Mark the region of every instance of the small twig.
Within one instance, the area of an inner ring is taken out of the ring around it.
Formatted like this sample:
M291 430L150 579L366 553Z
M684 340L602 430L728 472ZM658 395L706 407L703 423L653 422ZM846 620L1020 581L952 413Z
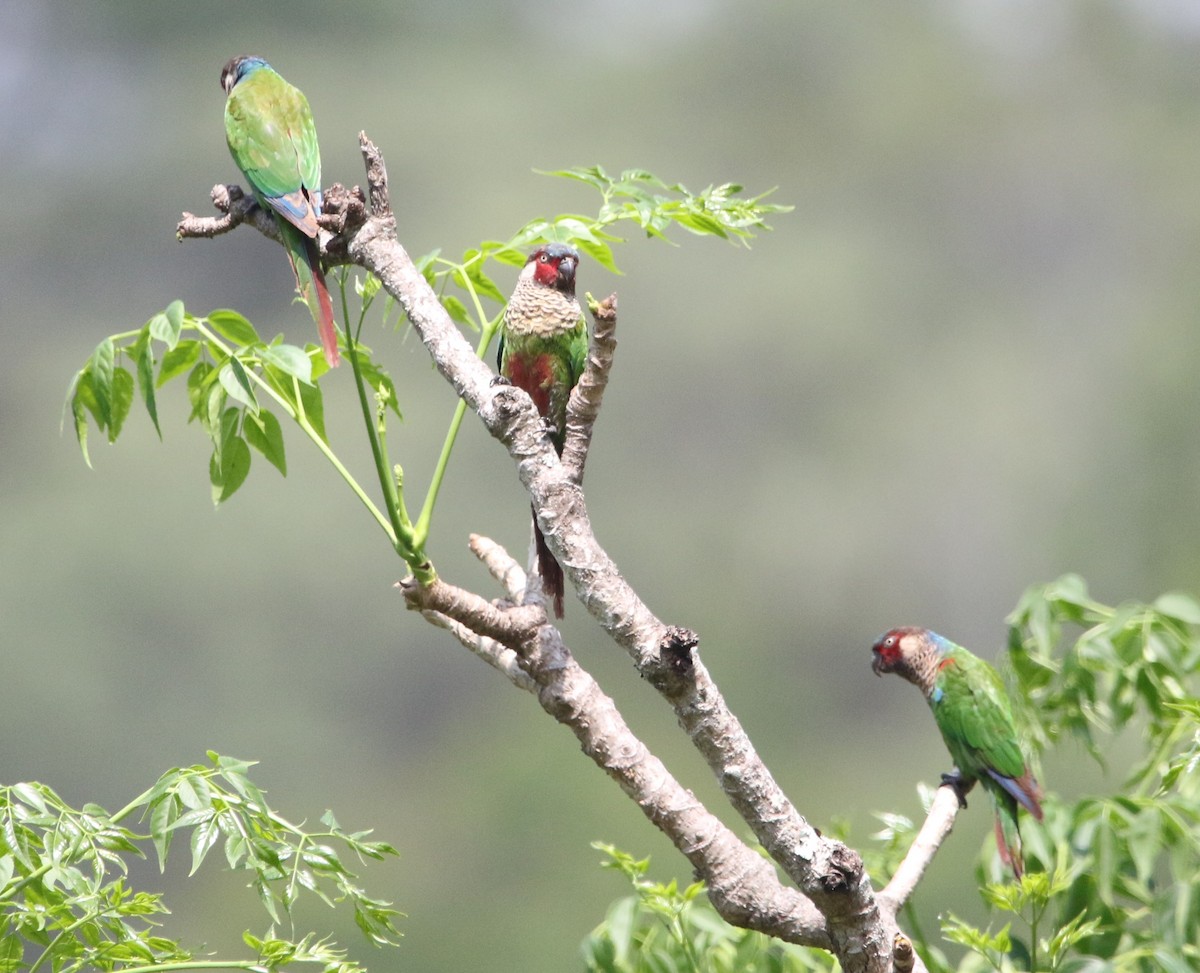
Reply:
M883 891L876 898L881 910L889 911L894 917L911 895L941 845L950 832L959 809L959 796L952 786L937 787L926 818L921 828L900 865Z
M448 631L467 649L507 677L517 688L530 692L535 692L537 687L532 677L520 667L518 654L513 650L492 639L479 635L460 623L436 611L426 610L421 613L431 624Z
M527 575L518 561L509 554L505 548L488 537L472 533L469 537L469 548L488 570L491 575L503 588L508 598L516 604L523 604L527 585Z
M214 207L224 215L213 217L200 217L185 211L176 227L176 239L201 238L210 238L224 234L244 223L251 225L264 235L278 242L282 240L278 227L273 217L258 206L253 197L247 194L237 185L216 184L210 192Z

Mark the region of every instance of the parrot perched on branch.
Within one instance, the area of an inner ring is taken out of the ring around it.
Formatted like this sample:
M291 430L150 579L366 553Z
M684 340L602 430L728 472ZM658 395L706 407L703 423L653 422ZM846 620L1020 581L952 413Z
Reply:
M320 158L314 122L306 97L258 56L243 55L232 58L221 71L221 86L228 95L225 108L225 124L228 146L234 161L246 179L257 203L274 215L295 276L297 288L317 324L326 361L331 367L339 364L338 344L331 300L321 268L318 237L322 200Z
M580 257L572 246L552 242L533 251L528 257L503 316L496 367L513 385L527 392L549 427L554 446L560 456L564 446L568 400L585 367L589 340L582 310L575 296L575 275ZM549 550L535 518L534 531L538 568L546 595L552 600L555 617L563 617L564 579L562 569Z
M878 676L893 671L922 690L959 774L943 778L954 786L964 807L964 795L977 779L989 794L995 813L995 836L1001 858L1019 879L1024 869L1017 810L1020 805L1041 822L1043 814L1040 802L1043 795L1019 743L1009 699L999 675L993 667L964 648L928 630L919 628L897 628L886 633L874 643L872 669Z

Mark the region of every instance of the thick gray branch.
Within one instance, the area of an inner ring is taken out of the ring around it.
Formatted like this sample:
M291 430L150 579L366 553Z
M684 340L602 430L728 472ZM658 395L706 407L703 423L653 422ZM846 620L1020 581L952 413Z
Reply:
M482 620L495 632L506 631L505 645L516 656L530 683L513 680L521 688L532 688L544 710L573 731L584 752L610 776L691 863L718 912L731 923L803 945L828 949L831 945L823 915L795 889L782 885L768 862L741 841L678 782L625 723L613 701L574 659L540 608L535 624L523 608L498 606L440 581L424 586L408 581L401 586L410 608L445 618L465 633ZM495 613L516 615L511 626L496 623ZM489 556L497 557L494 544Z
M543 707L574 730L586 752L613 777L715 887L723 915L783 938L828 945L848 973L882 973L893 968L897 897L878 903L858 855L841 843L821 836L797 811L770 774L700 660L695 634L660 621L633 591L594 536L580 482L588 437L611 360L611 348L597 342L593 386L586 385L572 397L572 424L561 462L528 395L512 386L493 384L494 374L475 354L397 239L382 156L365 135L359 135L371 196L334 186L326 194L327 260L363 265L399 301L441 373L513 459L549 545L587 609L673 707L679 721L716 776L734 808L803 895L764 882L771 867L748 860L739 841L730 843L717 823L624 726L611 701L572 660L538 606L500 607L439 582L404 587L410 605L444 618L460 640L482 636L513 649L536 684ZM211 235L209 228L184 219L179 235ZM814 905L824 921L824 941L814 933Z

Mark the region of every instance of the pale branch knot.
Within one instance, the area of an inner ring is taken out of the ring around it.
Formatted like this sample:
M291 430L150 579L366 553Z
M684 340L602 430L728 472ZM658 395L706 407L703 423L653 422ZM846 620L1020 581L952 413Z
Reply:
M914 968L916 955L912 942L904 934L897 932L893 940L892 953L894 973L911 973Z
M684 677L689 676L693 663L693 652L698 648L700 639L696 633L683 627L673 625L667 627L660 642L660 654L664 665L677 676Z
M833 894L842 894L852 889L863 879L863 861L856 851L840 843L832 843L817 879L826 893Z
M362 227L369 217L366 194L357 185L348 190L341 183L335 183L323 192L322 213L318 220L320 226L332 235L325 242L325 259L330 264L340 264L352 262L346 244Z

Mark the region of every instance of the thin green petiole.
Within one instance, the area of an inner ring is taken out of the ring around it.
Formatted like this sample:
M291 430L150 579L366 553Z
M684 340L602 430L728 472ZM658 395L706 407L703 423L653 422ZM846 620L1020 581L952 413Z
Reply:
M428 535L437 498L457 436L467 409L466 402L460 398L456 405L431 481L427 494L413 531L414 541L418 547L423 546ZM477 357L483 359L499 325L500 319L499 315L481 329L481 334L476 350Z

